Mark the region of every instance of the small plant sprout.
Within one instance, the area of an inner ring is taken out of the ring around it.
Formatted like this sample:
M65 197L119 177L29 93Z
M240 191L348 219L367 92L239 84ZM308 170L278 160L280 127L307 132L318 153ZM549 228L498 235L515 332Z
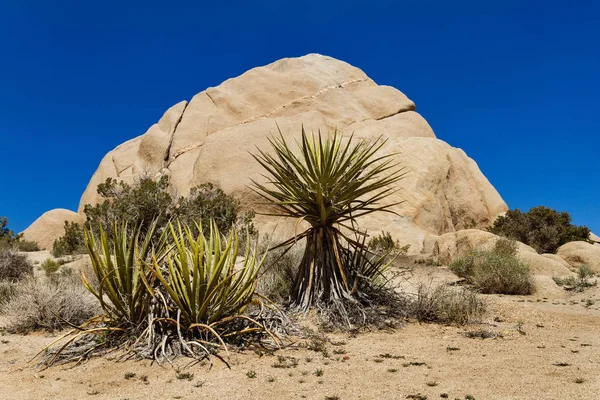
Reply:
M257 377L257 375L256 371L252 370L251 370L247 372L246 375L248 378L253 379Z

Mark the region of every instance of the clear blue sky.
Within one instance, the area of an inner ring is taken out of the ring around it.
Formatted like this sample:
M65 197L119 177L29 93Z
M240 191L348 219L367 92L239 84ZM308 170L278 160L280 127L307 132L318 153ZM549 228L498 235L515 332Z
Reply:
M75 210L83 190L104 154L119 144L146 131L169 106L247 70L283 58L315 52L339 58L363 69L377 83L395 86L416 102L418 111L428 120L439 138L465 150L477 163L511 208L527 209L541 204L571 213L576 224L585 224L600 234L600 5L591 1L467 1L291 1L178 1L156 3L152 1L17 1L3 1L0 6L0 216L8 216L12 230L21 231L48 209L60 207Z

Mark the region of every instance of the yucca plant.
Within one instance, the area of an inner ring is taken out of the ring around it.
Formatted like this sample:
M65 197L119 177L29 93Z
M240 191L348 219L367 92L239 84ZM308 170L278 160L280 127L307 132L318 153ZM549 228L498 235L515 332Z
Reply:
M296 143L299 151L294 152L281 133L269 139L273 149L273 154L260 150L254 157L268 172L267 183L263 184L253 181L253 189L274 207L267 215L297 218L298 222L307 221L311 227L281 245L285 246L301 239L306 239L305 251L294 284L294 306L307 310L316 299L326 301L347 298L358 292L360 285L355 281L362 278L361 271L373 269L364 265L364 260L357 262L355 253L364 251L364 240L356 240L360 235L356 222L356 218L378 211L391 212L390 208L399 203L382 205L380 201L398 189L392 185L404 176L403 169L399 168L393 154L377 155L387 141L380 138L370 141L363 140L353 141L353 136L346 140L337 132L324 137L319 133L308 136L303 127L300 143Z
M85 286L99 301L110 326L122 326L126 325L137 326L147 317L150 296L149 285L144 283L144 279L152 281L152 274L140 267L139 260L149 259L152 251L156 257L162 257L166 244L164 235L160 235L156 246L152 246L152 240L156 240L157 221L150 225L144 240L140 243L140 230L139 225L131 232L126 223L113 224L111 238L99 223L99 239L95 237L92 231L86 227L84 231L85 242L91 261L93 270L99 283L98 287L94 287L83 273L82 279Z
M194 230L178 222L169 224L170 240L175 246L162 263L156 259L146 265L160 284L158 289L166 293L166 304L170 304L168 317L158 319L156 322L169 324L179 332L182 347L192 356L196 355L191 345L208 346L217 341L227 350L224 338L251 332L268 331L259 323L243 313L247 307L260 302L255 293L258 272L265 258L266 254L259 258L256 251L251 249L249 235L246 244L246 251L243 259L238 260L239 248L238 234L234 228L226 239L222 237L215 222L211 221L209 233L205 238L201 225ZM149 288L153 295L160 295L157 291ZM234 324L238 320L244 320L243 324Z

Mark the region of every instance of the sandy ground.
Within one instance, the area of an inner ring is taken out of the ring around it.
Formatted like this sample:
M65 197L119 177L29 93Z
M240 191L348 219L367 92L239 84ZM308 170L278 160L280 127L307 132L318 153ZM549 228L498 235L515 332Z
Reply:
M423 399L464 399L469 394L475 399L600 399L600 288L595 287L578 294L567 294L558 299L544 298L543 293L531 296L488 296L489 312L483 323L462 328L432 324L410 323L396 330L366 333L353 337L343 334L329 334L328 356L296 346L260 357L253 352L233 353L230 360L231 370L217 360L210 370L206 364L184 368L189 360L179 360L175 366L152 364L148 361L116 362L110 359L94 359L74 368L61 366L43 370L27 361L57 335L32 334L25 336L3 334L0 338L0 399L22 400L65 399L230 399ZM419 267L413 275L423 280L441 281L452 276L444 268ZM278 356L297 358L298 366L289 368L275 368ZM464 332L482 330L495 332L499 337L484 339L467 337ZM189 373L189 379L177 373Z

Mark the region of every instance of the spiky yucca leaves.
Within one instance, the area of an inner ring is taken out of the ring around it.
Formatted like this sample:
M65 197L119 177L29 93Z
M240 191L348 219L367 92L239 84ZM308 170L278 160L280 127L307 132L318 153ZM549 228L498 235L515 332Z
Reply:
M157 290L150 289L154 296L164 291L167 298L168 317L156 319L158 323L165 323L176 329L183 350L191 356L196 356L193 345L198 346L205 350L216 341L227 351L226 338L247 333L260 331L270 333L258 322L243 313L250 304L259 304L255 290L257 282L257 275L266 255L259 258L256 251L251 249L250 238L247 239L245 257L238 262L239 246L238 233L232 229L226 239L222 237L216 224L212 220L209 234L205 238L201 225L193 231L190 227L179 223L169 225L170 239L175 246L162 263L156 260L146 265L160 284ZM236 320L245 320L241 323L235 324Z
M87 226L84 231L84 238L93 269L99 284L97 288L92 285L83 273L82 278L85 287L99 300L109 325L114 326L122 326L126 325L137 326L147 317L150 295L148 285L144 283L144 279L152 280L152 275L140 267L139 260L148 259L152 250L156 256L161 257L166 246L163 234L157 242L158 244L154 249L151 243L156 233L157 226L156 221L151 224L143 242L139 242L140 232L139 225L131 233L126 223L114 224L112 228L112 234L110 238L100 223L98 240Z
M339 228L343 227L356 234L360 234L356 224L356 218L378 211L391 212L390 208L399 203L380 205L381 201L396 190L392 185L404 176L403 169L398 168L393 155L376 155L386 142L381 137L372 141L360 140L354 143L352 137L345 142L337 132L324 138L321 134L308 136L302 128L301 143L297 143L300 153L296 154L281 134L269 139L275 154L270 154L259 149L254 157L268 172L268 183L264 185L254 181L253 189L275 207L268 215L297 218L298 222L307 221L312 227L283 244L306 238L305 252L294 284L295 306L306 310L316 300L328 301L350 297L360 288L355 282L360 276L360 267L355 264L353 253L363 248L364 244L345 235Z

